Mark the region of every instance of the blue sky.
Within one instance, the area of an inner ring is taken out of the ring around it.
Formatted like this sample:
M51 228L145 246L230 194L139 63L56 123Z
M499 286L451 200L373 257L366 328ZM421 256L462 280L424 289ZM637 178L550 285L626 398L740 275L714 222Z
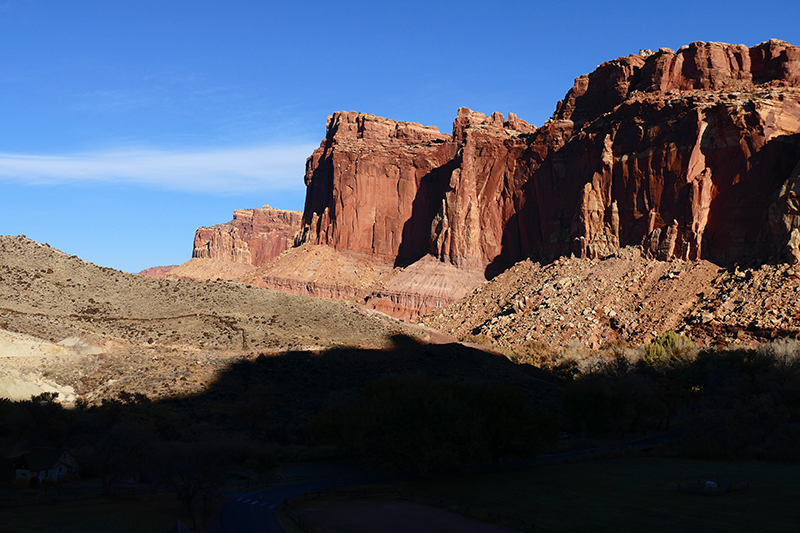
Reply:
M0 234L22 234L98 264L134 272L150 266L182 263L190 258L194 230L199 226L227 222L235 208L271 206L301 211L304 197L303 172L305 159L324 136L326 116L337 110L353 110L433 125L449 133L458 106L485 112L512 112L538 126L545 121L578 75L592 71L601 62L649 48L677 48L696 40L732 42L751 46L775 37L800 45L800 3L793 1L595 2L496 1L306 2L171 0L0 0Z

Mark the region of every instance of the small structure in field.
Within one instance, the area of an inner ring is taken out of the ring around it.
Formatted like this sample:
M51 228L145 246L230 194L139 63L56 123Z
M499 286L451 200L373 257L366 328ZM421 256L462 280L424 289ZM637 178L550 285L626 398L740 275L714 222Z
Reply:
M79 465L74 456L67 449L49 448L42 448L21 455L14 463L15 473L15 485L25 487L60 483L75 478L79 475Z

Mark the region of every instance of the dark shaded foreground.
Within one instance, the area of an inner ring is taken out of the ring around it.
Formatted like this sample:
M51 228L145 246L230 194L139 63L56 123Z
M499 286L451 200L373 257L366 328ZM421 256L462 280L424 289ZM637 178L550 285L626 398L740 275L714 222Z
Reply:
M47 393L26 402L0 401L0 455L11 457L38 447L67 448L79 459L83 476L99 478L103 493L111 494L124 480L145 482L155 489L170 490L177 495L198 529L210 519L207 502L209 495L216 494L235 472L248 478L267 480L267 474L278 462L309 458L319 449L310 431L311 422L327 408L348 400L358 400L367 385L382 378L410 374L425 375L435 382L511 385L529 406L557 409L560 393L559 379L533 367L513 364L508 358L458 344L423 345L407 337L395 337L393 349L373 350L343 347L315 353L298 351L275 355L262 354L254 359L243 358L227 367L203 393L152 401L142 394L124 393L95 407L83 404L66 411Z
M267 484L267 474L278 462L308 459L321 450L318 438L352 450L382 468L416 472L424 476L441 474L440 467L461 469L480 461L515 456L530 424L523 418L505 417L524 408L559 414L561 427L575 436L565 442L607 438L630 439L649 431L680 428L680 439L649 443L659 453L701 458L797 460L800 419L800 356L793 343L775 344L764 349L702 350L687 347L679 336L666 334L644 348L644 358L631 362L620 351L580 374L575 366L553 367L554 374L459 344L423 345L402 336L389 351L339 348L317 353L293 352L241 360L229 366L203 393L157 401L135 394L124 394L101 405L65 410L46 393L26 402L0 401L0 447L7 458L38 446L64 447L78 456L84 476L99 478L104 493L110 493L125 480L137 480L177 495L198 528L213 518L206 501L235 476ZM436 454L408 453L417 442L446 444ZM486 435L504 436L496 455L488 452ZM270 507L247 502L253 509ZM486 427L498 427L503 431L487 432Z

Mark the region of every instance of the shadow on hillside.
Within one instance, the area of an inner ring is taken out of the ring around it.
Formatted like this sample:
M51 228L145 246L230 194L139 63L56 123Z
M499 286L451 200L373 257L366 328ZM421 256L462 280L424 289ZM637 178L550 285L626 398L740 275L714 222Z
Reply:
M251 360L242 359L225 367L204 391L189 395L152 401L141 395L123 394L98 406L84 406L71 410L63 409L50 398L24 402L0 402L0 434L8 438L0 440L0 455L12 449L39 447L92 447L122 426L126 427L112 438L124 440L130 426L160 442L212 442L221 438L284 445L313 445L308 428L311 421L327 407L345 401L359 398L365 386L381 378L421 373L434 380L509 385L521 390L530 406L558 409L561 387L558 379L530 365L516 365L505 357L458 344L426 345L404 335L392 337L393 347L381 350L340 347L318 352L295 351L278 354L262 354Z
M66 449L78 459L82 474L99 481L95 484L97 494L113 494L129 481L141 481L154 492L163 489L175 492L187 513L199 520L203 510L203 496L241 479L263 483L274 478L274 468L279 462L320 458L319 453L332 454L333 447L321 448L312 436L312 422L329 407L362 400L368 385L386 377L399 377L416 383L449 383L433 391L440 395L417 395L417 405L437 413L442 391L466 389L453 384L507 384L519 391L517 404L554 409L562 395L559 379L528 365L517 365L502 356L458 344L426 345L404 335L392 337L392 347L383 350L340 347L318 352L295 351L279 354L262 354L253 359L242 359L225 367L207 389L192 395L151 400L140 394L122 394L97 406L81 405L74 409L64 409L48 394L23 402L0 401L0 457L19 458L21 453L43 447ZM416 412L405 400L388 402L406 413ZM470 437L456 440L458 449L470 450ZM14 474L7 462L3 481L10 483ZM412 439L418 434L413 429L402 433Z
M714 179L714 185L718 192L711 201L710 214L703 236L703 258L722 266L732 268L739 266L754 268L765 263L786 261L786 243L789 238L782 227L781 217L791 216L796 208L792 185L797 189L797 184L789 184L789 192L780 197L782 187L800 167L800 133L788 135L778 135L768 140L764 146L745 161L742 152L714 154L717 160L707 164L715 163L714 176L721 175L729 179ZM725 115L716 119L722 123L716 130L735 128L732 117ZM704 150L718 142L707 130L702 142ZM742 168L749 168L745 175L737 171Z
M345 400L357 399L366 385L378 379L405 374L422 373L435 380L465 381L474 383L503 384L514 386L523 392L531 405L556 409L560 398L559 380L545 372L529 365L516 365L505 357L458 344L425 345L403 334L392 337L393 348L382 350L344 347L318 352L295 351L274 355L261 354L253 361L239 361L229 366L204 392L188 398L167 400L181 406L183 410L213 412L221 409L229 413L228 421L247 426L248 418L263 417L264 426L259 436L279 442L304 442L307 438L304 427L325 408Z

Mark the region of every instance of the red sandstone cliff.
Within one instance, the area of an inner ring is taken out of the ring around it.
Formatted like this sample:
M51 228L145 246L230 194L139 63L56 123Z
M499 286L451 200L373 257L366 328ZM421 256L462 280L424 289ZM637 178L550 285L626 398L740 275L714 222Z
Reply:
M789 260L795 253L789 244L793 223L790 178L800 156L800 48L776 40L752 48L718 43L693 43L675 53L668 49L620 59L601 65L594 73L579 78L556 112L556 120L573 124L574 133L553 159L566 167L559 179L566 194L562 199L565 209L577 202L579 206L563 246L540 246L546 255L573 252L586 258L608 254L621 244L642 244L657 258L709 259L719 263L750 261ZM532 177L534 184L555 179L550 172L538 170ZM541 224L556 229L544 219Z
M651 258L709 259L718 263L800 261L800 47L780 41L770 41L754 47L698 42L677 50L645 51L604 63L591 74L580 76L548 122L537 128L516 117L459 109L451 136L421 125L352 112L339 112L328 118L326 137L306 164L307 197L302 218L268 209L236 211L232 223L198 230L194 257L207 261L185 275L207 277L222 271L220 264L237 266L220 275L291 292L349 299L407 318L456 300L482 279L526 257L546 259L572 254L588 258L605 256L626 245L640 245ZM269 262L288 246L297 228L296 247Z
M425 127L415 123L397 122L366 114L341 112L329 117L326 138L308 160L306 174L307 195L303 219L304 230L298 241L332 246L338 250L352 252L369 259L392 265L405 259L415 260L429 251L424 242L430 230L429 226L414 225L438 205L429 203L429 197L438 196L449 174L446 164L456 155L449 135L440 133L436 127Z
M482 269L501 250L503 229L514 210L512 195L524 170L518 168L518 161L528 145L527 137L536 129L512 114L506 122L498 112L489 117L462 107L455 122L453 136L440 133L436 128L389 120L371 115L342 112L329 117L327 137L307 162L306 182L308 189L304 214L304 230L297 241L323 244L386 264L397 265L410 264L428 254L462 267Z
M323 244L384 264L404 266L428 254L461 267L497 271L527 256L549 258L572 253L584 257L600 257L628 244L643 245L655 258L707 258L720 263L800 259L800 213L797 197L800 187L800 49L781 41L770 41L752 48L718 43L693 43L676 52L666 49L613 60L578 78L550 121L537 130L511 114L507 122L498 112L489 117L461 108L450 137L432 128L355 113L338 113L329 118L327 137L307 162L307 198L299 242Z
M233 220L225 224L199 228L196 232L192 257L232 262L256 266L263 265L293 245L295 234L301 226L301 212L273 209L269 205L261 209L243 209L234 211Z

